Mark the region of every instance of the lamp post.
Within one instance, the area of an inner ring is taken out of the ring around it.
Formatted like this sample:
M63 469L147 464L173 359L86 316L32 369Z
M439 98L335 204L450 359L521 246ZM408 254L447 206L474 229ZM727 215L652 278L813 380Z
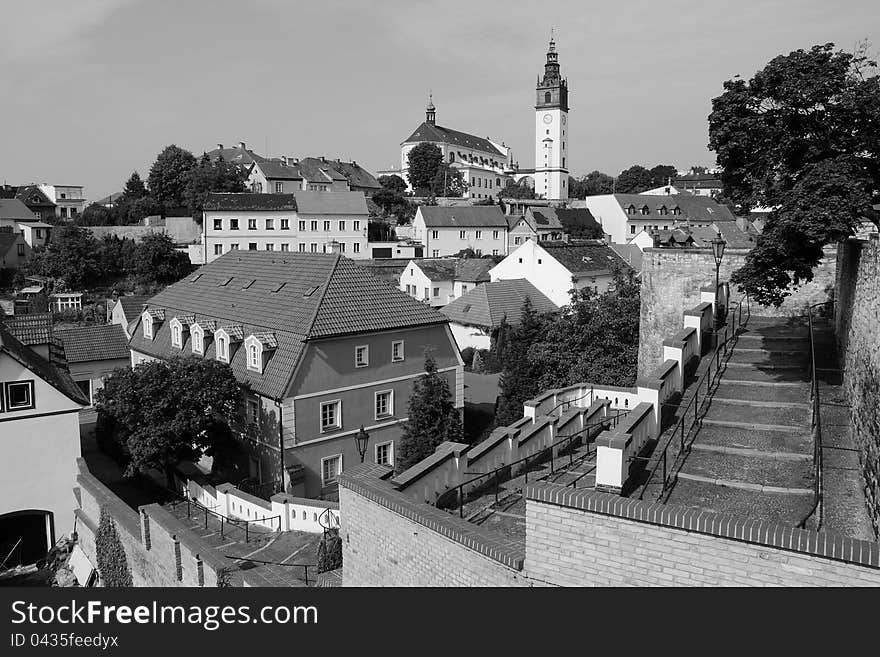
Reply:
M715 331L717 332L722 319L721 309L719 301L719 279L720 265L723 258L726 242L723 238L723 235L719 232L717 236L710 241L712 249L713 257L715 261L716 268L715 277L715 319L714 317Z
M357 434L354 436L361 463L364 462L366 452L369 439L369 435L364 428L362 424Z

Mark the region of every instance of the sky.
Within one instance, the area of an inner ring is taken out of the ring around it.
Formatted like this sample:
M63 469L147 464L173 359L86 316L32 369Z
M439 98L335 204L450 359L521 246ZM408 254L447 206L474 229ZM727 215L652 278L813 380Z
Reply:
M562 73L569 81L570 172L577 176L596 169L615 175L631 164L711 165L715 158L707 148L707 117L724 81L738 74L748 79L774 56L828 41L849 52L866 37L875 56L880 45L880 4L875 0L741 0L735 3L642 0L533 2L482 0L298 1L294 0L26 0L3 8L4 36L0 41L0 135L0 182L85 185L85 196L92 201L120 189L133 170L145 177L157 153L172 142L195 153L243 142L261 155L325 156L353 159L373 171L399 166L399 145L423 120L428 91L433 92L438 124L507 143L522 167L533 167L535 80L543 70L550 30L554 26Z

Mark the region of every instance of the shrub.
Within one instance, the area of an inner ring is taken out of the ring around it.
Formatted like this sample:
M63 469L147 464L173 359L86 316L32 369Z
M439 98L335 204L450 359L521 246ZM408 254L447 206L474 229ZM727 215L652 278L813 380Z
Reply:
M464 366L468 368L472 366L475 350L473 347L467 347L461 351L461 356L464 362Z
M126 555L116 529L116 525L109 513L102 507L96 538L96 554L98 570L100 574L102 583L106 587L132 587L131 573L128 566Z
M329 529L325 533L318 547L317 563L318 573L321 573L337 569L342 567L342 542L337 529Z

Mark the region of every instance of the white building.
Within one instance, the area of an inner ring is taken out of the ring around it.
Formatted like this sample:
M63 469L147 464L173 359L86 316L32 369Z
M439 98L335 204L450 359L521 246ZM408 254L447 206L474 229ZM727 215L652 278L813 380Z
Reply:
M535 193L552 200L566 200L569 196L568 181L569 177L568 166L569 153L568 144L568 94L567 81L560 76L560 68L553 38L551 36L543 78L539 78L536 90L535 123Z
M204 205L203 244L206 263L233 249L290 252L330 253L336 251L352 259L368 258L367 235L369 215L364 194L360 192L339 192L330 194L312 191L298 191L291 194L231 193L210 193Z
M13 336L10 330L0 323L0 419L3 455L0 459L0 480L3 486L3 494L0 498L0 543L4 558L20 537L23 564L41 559L60 537L72 531L76 504L73 491L76 485L77 459L80 455L80 433L78 413L87 402L67 372L57 367Z
M457 254L461 251L470 248L478 255L506 255L508 251L508 219L497 205L487 206L454 207L420 206L413 221L413 239L424 245L425 255L433 258Z
M475 258L442 258L438 259L426 258L417 260L411 260L401 274L399 281L399 289L411 296L437 307L441 307L468 292L479 284L490 280L488 272L494 264L491 259Z
M605 292L613 278L614 266L628 267L627 263L602 240L586 240L568 243L537 242L529 239L488 272L492 281L520 279L526 279L559 307L570 304L570 291L590 287L599 293Z
M62 219L73 219L84 210L86 203L83 193L83 186L67 185L54 185L45 183L37 186L56 206L56 216Z

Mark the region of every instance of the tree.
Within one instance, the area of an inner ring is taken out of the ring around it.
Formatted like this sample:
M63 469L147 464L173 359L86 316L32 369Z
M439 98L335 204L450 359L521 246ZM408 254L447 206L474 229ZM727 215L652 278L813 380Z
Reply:
M430 188L432 193L436 196L443 197L462 197L467 190L467 186L460 171L449 166L448 164L441 162L437 168L436 173L431 182Z
M390 216L394 216L399 224L410 223L415 214L416 206L399 192L387 189L376 191L371 198L372 202L377 205L386 217Z
M114 371L97 394L96 406L102 425L111 427L116 441L124 447L129 459L125 472L127 476L153 468L165 471L172 486L171 469L181 461L196 460L228 441L231 426L238 421L242 399L241 391L229 365L215 361L190 356L142 363L132 369L121 368Z
M85 289L94 285L103 277L98 254L99 246L97 241L88 229L72 224L55 227L50 241L46 247L33 249L22 267L22 275L39 275L62 280L68 289L74 290Z
M406 191L407 185L402 177L395 175L381 175L377 180L383 188L383 189L402 194Z
M184 194L188 210L192 216L199 216L202 211L204 201L208 192L224 192L241 193L246 191L244 170L240 167L225 161L222 156L213 161L204 153L196 165L188 171Z
M97 203L91 203L75 218L74 223L80 226L101 226L116 225L116 220L114 213L111 209Z
M672 180L677 177L677 170L675 166L669 165L657 165L650 169L650 173L652 181L650 186L653 188L660 187L668 184Z
M128 201L133 202L147 195L147 191L145 186L137 171L134 171L126 182L123 192L124 196Z
M428 142L422 142L410 150L407 155L408 170L407 175L410 185L415 190L430 189L443 158L441 150L436 146Z
M880 224L871 204L877 203L880 186L880 81L875 63L866 57L867 43L852 53L837 50L829 43L775 57L748 82L739 78L724 82L724 93L713 99L709 123L709 148L716 152L724 195L744 211L759 205L773 208L755 245L731 280L764 304L780 305L793 287L811 280L824 246L850 236L866 218Z
M508 180L504 188L499 192L498 196L502 199L506 198L513 199L535 199L536 195L534 189L527 184L524 178L517 183L512 180Z
M393 229L389 224L382 221L370 221L368 224L368 241L373 242L392 241L396 239L395 233Z
M397 472L401 472L434 453L436 447L444 441L460 442L463 436L460 412L454 405L454 399L446 380L437 370L436 364L430 353L426 353L425 362L425 374L419 376L414 382L408 408L408 421L404 426L396 461Z
M101 582L104 587L131 587L133 583L125 552L117 531L115 522L110 512L102 507L100 511L99 525L95 534L95 550L98 570L100 574Z
M583 198L590 196L613 193L614 189L614 181L611 176L597 170L595 170L578 179L570 177L569 189L571 198Z
M176 250L173 242L170 236L164 233L150 233L144 237L133 253L128 267L136 282L142 284L156 283L163 284L168 284L176 282L188 274L192 269L188 254Z
M616 181L615 187L616 193L638 193L650 189L653 183L653 178L651 172L641 165L634 165L629 168L621 172Z
M136 200L127 207L126 220L124 223L131 224L140 223L144 218L149 216L160 215L164 209L155 199L150 196L145 196ZM118 221L121 225L124 222Z
M502 373L499 381L500 393L496 410L496 426L506 426L523 416L523 403L539 392L535 375L535 368L528 358L528 350L533 343L537 342L545 328L544 322L533 306L530 298L527 296L522 306L519 324L510 330L501 354Z
M195 157L188 151L172 144L166 147L157 157L150 170L148 178L148 186L150 195L157 201L166 212L186 205L186 188L189 178L189 173L196 163Z

